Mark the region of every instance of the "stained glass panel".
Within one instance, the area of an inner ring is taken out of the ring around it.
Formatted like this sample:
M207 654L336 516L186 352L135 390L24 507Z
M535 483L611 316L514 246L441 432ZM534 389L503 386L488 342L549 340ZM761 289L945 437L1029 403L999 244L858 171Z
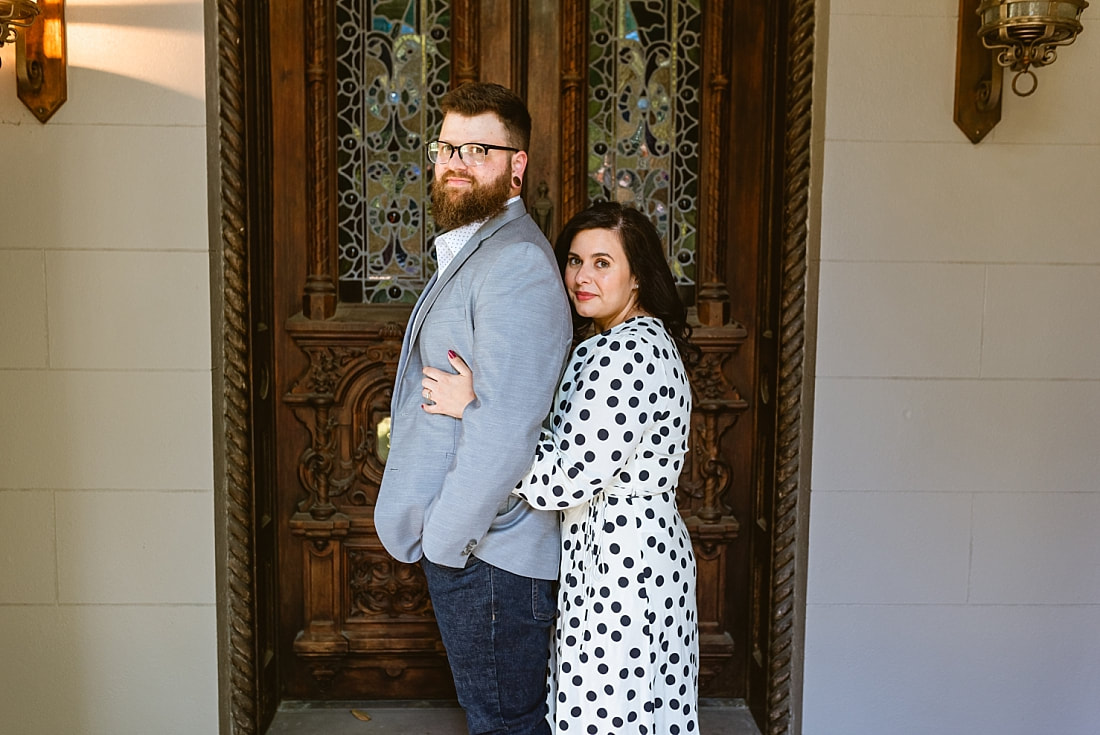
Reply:
M441 124L442 117L436 102L450 86L450 3L426 0L336 0L337 83L339 292L341 301L357 303L414 302L436 267L430 245L431 227L427 213L428 176L424 146Z
M700 124L701 54L700 44L702 17L699 0L593 0L590 4L588 131L588 197L590 201L618 201L634 205L648 214L657 226L678 284L685 287L695 284Z

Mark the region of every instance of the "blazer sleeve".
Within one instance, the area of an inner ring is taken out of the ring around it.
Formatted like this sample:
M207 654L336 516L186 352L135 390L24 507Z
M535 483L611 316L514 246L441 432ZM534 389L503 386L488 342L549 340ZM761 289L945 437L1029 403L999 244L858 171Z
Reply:
M462 355L475 372L477 400L464 411L454 460L424 525L424 554L436 564L462 568L530 464L542 423L548 413L570 341L571 319L559 272L546 249L528 241L499 248L472 298L473 355Z

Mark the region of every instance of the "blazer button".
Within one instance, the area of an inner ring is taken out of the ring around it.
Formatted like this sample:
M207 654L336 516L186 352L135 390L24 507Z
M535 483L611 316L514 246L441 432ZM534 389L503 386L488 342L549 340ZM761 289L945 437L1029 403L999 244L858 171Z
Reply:
M477 541L474 539L470 539L467 543L463 550L461 555L466 556L470 554L477 545Z

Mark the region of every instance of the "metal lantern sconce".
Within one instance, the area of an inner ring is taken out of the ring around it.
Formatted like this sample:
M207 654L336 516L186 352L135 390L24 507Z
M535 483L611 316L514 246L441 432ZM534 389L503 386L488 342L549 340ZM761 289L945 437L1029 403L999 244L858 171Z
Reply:
M977 143L999 122L1001 115L1001 97L1004 69L1015 73L1010 86L1015 94L1025 98L1036 91L1038 80L1032 69L1052 64L1057 58L1056 47L1071 44L1082 30L1080 15L1089 4L1086 0L960 0L959 7L954 120L972 142ZM1021 88L1024 78L1030 81Z
M18 97L41 122L45 123L67 99L67 55L64 10L64 0L0 0L0 47L14 41L16 49L15 57Z
M34 0L10 0L0 3L0 46L15 40L18 28L27 28L32 24L39 11Z

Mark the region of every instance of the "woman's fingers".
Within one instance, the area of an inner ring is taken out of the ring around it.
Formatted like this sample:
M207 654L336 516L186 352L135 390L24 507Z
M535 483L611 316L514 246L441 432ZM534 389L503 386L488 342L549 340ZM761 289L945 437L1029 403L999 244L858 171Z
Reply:
M470 374L470 369L463 359L452 350L448 352L448 360L458 373L465 376Z
M453 351L448 351L448 361L454 369L456 373L452 373L429 366L422 368L422 373L428 379L435 381L443 380L456 374L467 376L471 374L470 368L462 358Z
M428 381L436 382L452 374L433 367L423 367L422 372L425 377L422 381L422 385L429 388Z

